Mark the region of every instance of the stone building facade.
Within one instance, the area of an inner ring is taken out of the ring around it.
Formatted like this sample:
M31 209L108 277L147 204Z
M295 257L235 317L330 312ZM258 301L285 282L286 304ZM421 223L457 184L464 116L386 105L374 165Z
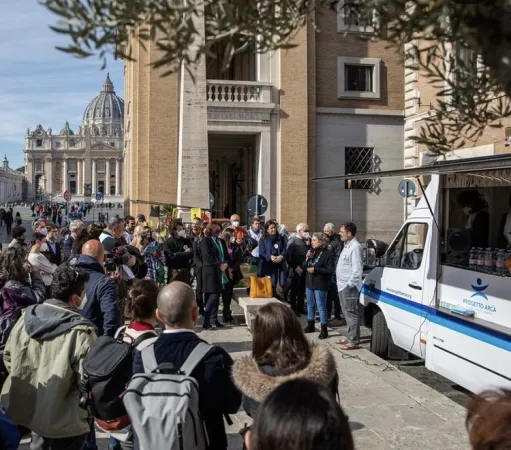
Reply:
M0 205L22 201L23 190L24 174L18 170L14 170L9 167L9 163L5 155L1 168L0 166Z
M25 138L25 170L27 187L26 192L27 199L31 200L60 197L68 190L73 194L73 199L80 200L87 199L99 192L106 198L121 200L123 195L124 107L124 100L116 95L113 85L108 74L101 91L86 107L80 127L74 132L67 121L59 134L53 134L51 127L45 130L41 124L33 130L28 129Z
M223 216L224 210L240 213L244 222L250 219L246 201L254 194L262 195L269 201L265 219L274 218L292 228L300 221L308 221L312 229L320 229L325 222L339 223L351 219L358 224L363 238L369 231L383 238L393 236L403 219L403 200L398 196L396 180L356 183L350 191L342 181L311 181L316 177L402 168L404 136L404 71L403 52L389 49L385 42L371 42L362 38L370 29L370 23L358 23L340 1L339 11L319 10L315 18L318 32L310 22L296 36L296 47L264 54L251 51L236 55L228 71L220 71L219 59L202 58L196 70L194 85L185 70L172 76L161 77L162 70L151 69L149 64L160 56L154 44L144 43L145 49L134 40L130 44L134 61L125 60L125 197L128 211L149 213L151 204L164 203L206 208L213 204L213 215ZM197 23L197 30L204 30L203 24Z

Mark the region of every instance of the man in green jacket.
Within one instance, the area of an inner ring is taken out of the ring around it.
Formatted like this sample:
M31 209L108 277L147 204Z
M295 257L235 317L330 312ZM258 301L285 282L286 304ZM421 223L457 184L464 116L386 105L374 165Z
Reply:
M17 425L32 432L31 450L48 449L78 450L82 448L90 429L87 419L87 410L80 407L79 381L82 375L82 362L96 339L95 327L92 323L82 317L78 310L83 298L87 279L87 275L67 265L62 265L55 271L51 288L52 298L44 303L26 308L10 334L4 353L4 362L9 374L3 387L0 401L8 414Z

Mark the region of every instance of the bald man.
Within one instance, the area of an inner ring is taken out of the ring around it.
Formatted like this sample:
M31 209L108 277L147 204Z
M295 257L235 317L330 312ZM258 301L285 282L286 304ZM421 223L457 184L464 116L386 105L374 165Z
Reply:
M122 316L119 309L116 282L111 278L105 274L105 269L103 265L105 250L102 244L97 240L89 240L83 245L81 255L77 258L76 267L85 270L89 275L89 279L86 290L86 296L83 301L81 313L97 327L97 336L101 335L114 336L117 330L122 324Z
M227 450L227 441L223 418L223 414L236 414L241 404L241 395L231 379L232 359L223 348L214 346L190 375L199 383L200 413L204 419L210 443L208 450ZM158 364L171 363L178 368L182 366L195 347L203 340L195 334L194 329L199 313L194 291L189 285L176 281L166 286L160 291L157 301L157 318L165 324L165 329L163 333L154 343L154 353ZM134 373L144 373L140 352L136 352L134 358Z

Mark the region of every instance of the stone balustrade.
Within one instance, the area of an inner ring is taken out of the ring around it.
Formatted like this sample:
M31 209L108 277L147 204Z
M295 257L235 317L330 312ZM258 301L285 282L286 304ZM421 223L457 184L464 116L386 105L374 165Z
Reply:
M271 103L271 84L267 83L259 82L231 81L219 80L207 80L207 98L208 102L231 104L242 103Z

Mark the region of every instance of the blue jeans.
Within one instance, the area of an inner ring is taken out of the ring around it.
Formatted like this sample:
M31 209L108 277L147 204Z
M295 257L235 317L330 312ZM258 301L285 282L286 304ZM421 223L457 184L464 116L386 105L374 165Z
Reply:
M308 320L311 322L315 320L315 308L317 307L320 317L320 321L321 325L327 325L327 313L326 308L327 296L328 292L320 290L314 290L307 288L306 289L307 306Z
M218 317L219 297L219 293L209 293L205 294L206 298L204 314L204 323L209 325L212 321L216 321Z

